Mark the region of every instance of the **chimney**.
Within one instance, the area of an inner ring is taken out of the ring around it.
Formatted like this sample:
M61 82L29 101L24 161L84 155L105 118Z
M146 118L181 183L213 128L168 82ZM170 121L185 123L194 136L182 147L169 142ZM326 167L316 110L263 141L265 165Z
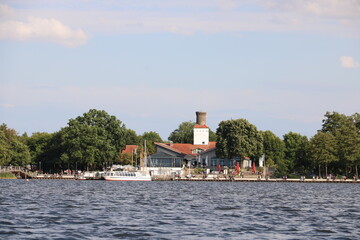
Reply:
M206 125L206 112L196 112L196 124L199 125Z

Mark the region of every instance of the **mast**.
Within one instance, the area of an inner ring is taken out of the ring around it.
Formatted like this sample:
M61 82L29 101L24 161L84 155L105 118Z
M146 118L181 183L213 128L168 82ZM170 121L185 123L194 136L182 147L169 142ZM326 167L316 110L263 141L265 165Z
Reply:
M144 141L144 153L143 164L142 168L143 166L143 170L146 170L147 166L147 153L146 138Z

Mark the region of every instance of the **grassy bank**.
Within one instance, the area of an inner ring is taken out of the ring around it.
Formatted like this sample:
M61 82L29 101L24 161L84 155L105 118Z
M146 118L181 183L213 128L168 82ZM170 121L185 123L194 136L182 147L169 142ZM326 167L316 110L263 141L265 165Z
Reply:
M5 172L0 172L0 179L16 179L16 176L11 173Z

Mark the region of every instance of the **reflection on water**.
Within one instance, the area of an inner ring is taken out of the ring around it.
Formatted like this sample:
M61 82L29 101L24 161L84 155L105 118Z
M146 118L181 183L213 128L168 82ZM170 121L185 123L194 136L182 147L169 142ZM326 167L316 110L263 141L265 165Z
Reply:
M219 182L117 182L95 181L37 180L0 180L0 239L173 239L177 238L188 239L360 239L360 205L359 200L360 184L275 183Z

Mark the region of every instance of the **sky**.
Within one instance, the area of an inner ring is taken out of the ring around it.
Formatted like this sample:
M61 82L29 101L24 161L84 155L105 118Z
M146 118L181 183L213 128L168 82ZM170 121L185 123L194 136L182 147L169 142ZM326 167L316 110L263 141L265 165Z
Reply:
M91 109L104 110L122 121L126 126L140 134L151 131L158 132L164 141L183 121L196 120L195 111L207 111L207 124L214 132L222 120L244 118L261 130L270 130L280 137L291 131L311 137L320 129L325 112L334 111L349 115L360 111L360 0L116 0L8 0L0 0L0 124L4 123L20 133L55 132L66 126L69 120L81 115Z

